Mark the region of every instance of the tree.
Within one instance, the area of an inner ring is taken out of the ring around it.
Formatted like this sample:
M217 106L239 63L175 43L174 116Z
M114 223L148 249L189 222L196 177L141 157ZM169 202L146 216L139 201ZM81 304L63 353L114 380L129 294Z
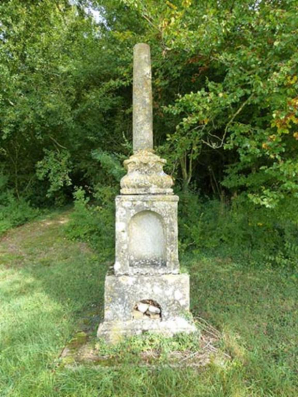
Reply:
M16 196L26 196L39 203L46 202L46 196L56 197L72 193L73 186L84 186L90 192L99 184L106 183L107 172L104 163L110 155L111 164L129 154L131 137L131 111L132 49L134 44L144 41L151 44L153 71L154 113L154 136L156 149L169 160L168 170L185 190L192 186L208 196L225 198L244 195L258 204L272 207L281 199L297 193L298 108L297 89L297 2L293 0L263 1L176 0L163 2L137 0L49 1L38 2L15 0L1 2L0 11L2 15L0 61L2 76L0 91L0 127L2 142L0 157L1 168ZM90 8L101 13L97 23L90 14Z
M123 105L126 88L130 79L127 73L119 73L122 67L123 59L116 56L117 51L111 51L111 44L107 43L102 27L96 24L92 17L84 12L84 5L70 5L68 1L45 1L37 3L30 1L11 0L0 4L0 11L2 16L1 33L0 67L2 71L0 113L1 148L0 161L3 174L7 176L8 187L12 189L17 197L26 196L38 204L47 201L46 196L60 198L60 192L71 192L70 185L95 184L103 171L98 171L98 164L92 156L92 150L97 147L119 150L119 140L127 127L123 121L127 118ZM38 179L45 179L44 184Z
M137 10L139 14L148 24L150 40L158 42L163 56L161 63L169 65L160 69L161 78L156 81L157 90L164 90L168 80L163 77L172 66L168 86L178 79L179 87L165 109L176 121L176 130L168 133L168 145L173 157L179 159L184 187L197 178L194 171L202 161L213 176L214 185L219 186L219 181L233 194L245 191L254 202L273 207L279 199L290 194L297 194L297 151L298 147L297 116L297 90L298 86L297 71L297 2L289 0L283 1L213 1L203 2L189 0L157 3L153 1L122 0L126 5ZM221 171L224 166L226 175Z

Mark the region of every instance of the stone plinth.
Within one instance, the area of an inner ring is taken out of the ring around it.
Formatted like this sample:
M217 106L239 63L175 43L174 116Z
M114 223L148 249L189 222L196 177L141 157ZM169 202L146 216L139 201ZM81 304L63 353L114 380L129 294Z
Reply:
M122 195L116 197L116 259L114 267L115 275L154 274L179 274L178 245L177 214L178 196L172 195Z
M146 332L156 332L166 336L171 336L176 333L181 332L195 332L195 327L189 319L189 276L185 274L176 275L170 274L151 276L153 275L121 276L107 275L105 282L105 316L104 321L99 327L97 337L102 337L111 342L116 342L123 336L137 335ZM160 309L160 316L155 316L158 318L148 318L144 317L138 320L134 316L134 310L139 303L145 301L152 301L156 303Z

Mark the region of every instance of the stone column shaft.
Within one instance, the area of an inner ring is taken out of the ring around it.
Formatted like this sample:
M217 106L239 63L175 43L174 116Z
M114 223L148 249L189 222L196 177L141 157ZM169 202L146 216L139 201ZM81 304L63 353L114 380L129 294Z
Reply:
M134 46L133 80L133 149L135 153L140 150L153 149L153 125L152 102L151 70L150 48L148 44L140 43Z

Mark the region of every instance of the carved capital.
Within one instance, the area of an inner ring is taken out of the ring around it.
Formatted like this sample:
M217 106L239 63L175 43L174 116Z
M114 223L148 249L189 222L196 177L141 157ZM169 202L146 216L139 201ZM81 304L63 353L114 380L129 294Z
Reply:
M167 161L154 154L153 150L140 150L132 155L129 159L124 161L124 165L128 172L121 180L121 194L173 194L171 187L173 183L172 177L168 175L162 170L166 162Z

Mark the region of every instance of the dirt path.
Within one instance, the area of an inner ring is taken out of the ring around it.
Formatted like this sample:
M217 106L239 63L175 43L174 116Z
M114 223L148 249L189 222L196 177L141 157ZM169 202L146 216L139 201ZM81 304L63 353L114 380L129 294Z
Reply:
M64 256L63 252L67 253L67 251L75 248L85 252L92 252L84 243L69 241L65 235L65 226L69 223L70 210L62 213L52 213L40 219L10 230L0 239L0 263L10 267L13 267L25 265L29 262L43 261L50 261Z

